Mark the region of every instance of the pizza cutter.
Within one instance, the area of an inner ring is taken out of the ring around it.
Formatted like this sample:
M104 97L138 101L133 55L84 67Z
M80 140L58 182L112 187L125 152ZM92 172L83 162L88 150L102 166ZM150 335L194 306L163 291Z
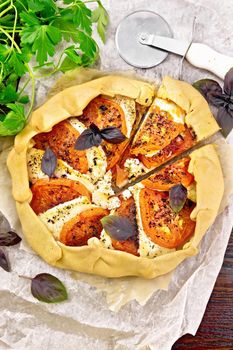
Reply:
M233 65L233 58L219 53L203 43L194 43L173 38L172 30L167 22L161 16L156 13L151 11L144 10L142 11L136 11L130 14L123 19L118 26L115 39L117 48L120 55L128 64L138 68L151 68L161 63L167 56L169 51L186 58L192 65L209 71L224 80L225 75Z

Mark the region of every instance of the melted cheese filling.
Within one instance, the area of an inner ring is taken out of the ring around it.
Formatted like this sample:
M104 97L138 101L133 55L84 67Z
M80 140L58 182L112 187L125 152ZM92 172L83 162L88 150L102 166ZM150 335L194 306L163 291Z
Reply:
M41 164L42 158L44 154L44 151L39 149L31 148L27 153L27 162L28 174L30 182L35 183L39 179L49 179L49 177L43 172L41 168ZM94 186L90 181L89 176L85 174L82 174L74 169L65 162L59 159L58 158L57 165L55 170L54 175L59 178L67 178L73 180L78 181L84 185L88 189L93 192Z
M152 105L157 107L162 111L169 113L175 123L179 123L184 124L185 122L185 114L183 110L173 102L159 98L155 98L155 99Z
M114 196L114 192L112 188L112 175L111 171L109 171L104 175L103 179L99 180L96 185L96 188L92 194L92 201L98 206L102 207L102 208L111 210L120 206L120 200L118 197Z
M88 163L88 167L89 169L88 174L94 183L103 177L106 171L107 165L107 161L105 153L100 145L97 147L90 147L92 148L86 150L86 154ZM77 118L70 118L68 120L73 127L81 134L86 128L84 124L80 122Z
M87 197L83 196L74 199L58 205L50 209L45 212L38 215L38 216L44 223L51 232L52 232L55 239L59 240L61 231L64 224L73 218L77 215L86 210L97 207L90 203Z
M175 249L170 249L162 247L152 241L146 234L143 228L142 220L141 215L139 199L140 191L143 185L139 184L134 187L133 192L136 208L136 217L138 226L139 236L139 253L141 257L153 258L157 256L169 253L175 251Z
M136 106L135 101L134 99L122 96L116 96L113 101L120 105L124 113L127 131L126 137L129 138L131 134L132 130L136 117Z

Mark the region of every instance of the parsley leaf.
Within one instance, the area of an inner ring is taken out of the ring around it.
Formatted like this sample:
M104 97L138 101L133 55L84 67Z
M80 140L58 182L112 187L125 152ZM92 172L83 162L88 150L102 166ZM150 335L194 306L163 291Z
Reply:
M88 66L94 63L98 59L99 53L98 45L91 35L96 22L97 31L102 40L105 41L105 33L108 22L108 15L100 0L93 0L92 2L97 4L96 8L89 8L89 1L77 0L65 0L61 1L49 0L16 0L12 1L8 0L1 2L1 3L0 16L0 136L13 135L19 132L24 126L27 118L30 114L33 108L35 97L35 83L38 76L36 73L39 69L39 76L48 76L59 70L63 72L76 68L78 66ZM27 86L31 86L32 91L30 104L26 117L22 104L28 103L29 97L23 92ZM54 56L59 44L64 44L70 42L70 46L63 50L58 61L49 58ZM37 64L32 67L31 59L35 57ZM20 79L27 74L27 76L24 80L24 84L19 84Z
M3 121L0 121L0 136L5 136L14 135L18 133L24 127L26 120L24 112L24 109L22 105L10 103L6 105L8 109L11 109L5 117Z
M97 23L97 30L101 38L104 43L106 42L106 35L105 37L106 28L109 22L109 17L107 12L99 0L98 2L98 6L92 13L92 18L91 18L93 23Z
M55 53L55 47L61 40L61 33L59 29L50 25L34 25L36 26L27 27L22 30L21 40L23 44L31 45L32 52L36 54L36 59L39 64L42 65L47 61L48 55L52 57Z

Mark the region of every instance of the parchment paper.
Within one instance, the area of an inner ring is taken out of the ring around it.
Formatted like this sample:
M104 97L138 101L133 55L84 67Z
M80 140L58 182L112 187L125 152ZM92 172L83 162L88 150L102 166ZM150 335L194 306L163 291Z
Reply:
M231 202L228 208L220 215L201 243L199 256L188 259L178 267L172 277L168 290L158 290L151 295L156 286L153 281L138 281L134 278L128 280L119 291L119 281L104 279L56 269L47 265L24 245L7 249L11 262L13 273L8 273L0 269L0 349L35 350L55 350L61 347L65 349L99 349L103 350L148 349L170 350L172 345L181 335L188 333L195 334L199 325L222 263L233 222L233 203ZM190 37L191 23L190 17L197 16L197 29L195 35L195 41L203 41L222 52L230 55L233 42L231 27L231 18L233 14L233 6L226 0L220 3L216 0L203 1L165 0L152 1L148 0L116 1L103 1L109 9L111 20L107 45L101 51L101 68L108 71L131 70L117 55L113 39L116 26L122 17L134 10L145 8L158 12L169 21L177 37L186 39ZM29 282L17 275L33 276L42 272L53 273L65 283L69 292L69 300L63 304L51 305L40 303L31 296ZM19 226L10 194L10 184L6 169L3 165L7 151L0 154L0 206L15 229L19 232ZM135 73L158 83L165 73L177 78L179 58L171 54L164 63L154 69L148 70L134 70ZM190 82L207 76L211 77L210 73L202 72L185 63L182 78ZM53 85L53 81L42 80L38 88L37 103L42 104L49 87ZM137 295L138 301L133 300L138 290L137 286L142 284L145 293L141 298ZM132 300L121 308L122 302L121 295L125 296L125 301ZM226 174L232 173L232 167L227 163ZM156 281L158 287L165 287L160 284L164 279ZM9 141L4 139L4 148L6 148ZM233 133L227 141L233 140ZM120 310L117 312L109 310L109 304L112 310ZM227 181L232 181L229 176Z

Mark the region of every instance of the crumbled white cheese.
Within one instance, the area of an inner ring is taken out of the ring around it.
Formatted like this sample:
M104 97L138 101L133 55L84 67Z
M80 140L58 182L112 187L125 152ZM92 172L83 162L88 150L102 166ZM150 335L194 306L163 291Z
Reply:
M133 193L134 198L136 207L136 216L139 234L139 252L140 256L149 258L153 258L157 256L169 253L175 251L175 249L170 249L162 247L155 243L148 237L144 231L142 221L140 209L140 205L139 198L141 188L138 186L134 186Z
M132 195L132 194L129 189L126 189L126 190L122 192L122 196L124 200L125 200L129 199Z
M94 183L103 177L106 171L107 167L107 160L106 155L104 151L101 146L97 146L99 147L90 147L92 148L86 150L86 154L88 163L88 167L89 169L88 174L93 182ZM78 120L78 118L70 118L68 119L70 123L80 134L86 129L85 125Z
M165 100L160 98L155 98L153 105L159 107L160 110L163 111L168 112L172 118L174 122L184 124L185 122L185 114L183 110L177 105L174 102Z
M99 180L96 185L96 189L94 191L92 195L92 201L98 206L102 207L102 208L111 210L120 206L120 200L118 197L114 196L114 192L112 188L112 175L111 171L109 171L104 175L103 179Z
M56 239L59 239L62 228L65 223L77 215L86 210L97 207L94 205L90 204L88 198L84 196L79 197L74 199L58 205L50 209L45 212L38 215L39 217L53 234Z
M131 179L135 178L145 173L147 169L137 158L129 158L125 161L124 166L128 173L128 178Z
M100 241L105 248L110 249L114 249L112 245L112 241L110 236L107 234L105 230L102 230L100 237Z

